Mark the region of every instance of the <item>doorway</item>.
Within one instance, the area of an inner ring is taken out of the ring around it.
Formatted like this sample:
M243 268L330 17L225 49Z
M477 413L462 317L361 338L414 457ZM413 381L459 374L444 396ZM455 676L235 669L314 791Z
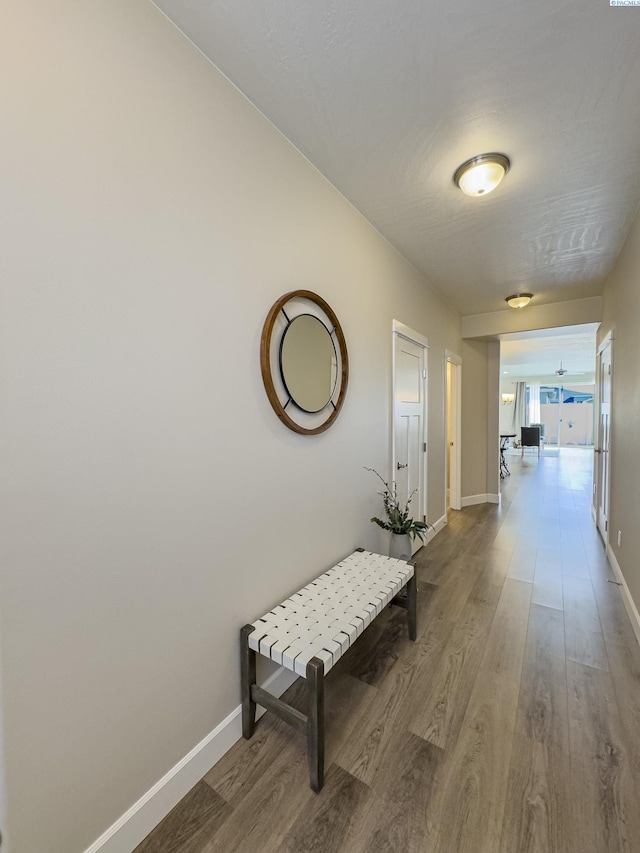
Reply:
M391 479L395 480L400 500L406 500L411 496L411 513L415 519L426 521L427 511L427 365L428 343L426 338L414 330L394 320L392 330L393 343L392 434L392 451L391 455L392 473ZM422 545L419 539L413 539L413 552Z
M598 390L597 442L594 451L595 460L594 469L594 480L596 512L596 523L605 545L608 545L609 486L610 478L610 436L611 414L612 360L612 337L609 333L599 346L597 362Z
M557 447L593 447L594 427L594 404L595 384L569 383L550 383L537 386L536 390L539 397L538 415L535 419L530 415L530 421L542 424L542 435L546 446Z
M446 511L450 509L461 510L461 382L462 360L458 355L445 349L445 401L445 442L445 505Z

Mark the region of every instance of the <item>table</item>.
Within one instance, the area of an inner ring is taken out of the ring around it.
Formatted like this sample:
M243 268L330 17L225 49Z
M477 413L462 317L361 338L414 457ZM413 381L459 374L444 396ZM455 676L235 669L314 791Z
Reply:
M516 437L516 433L511 433L509 434L500 434L500 477L501 479L510 474L504 455L506 449L508 448L510 439Z

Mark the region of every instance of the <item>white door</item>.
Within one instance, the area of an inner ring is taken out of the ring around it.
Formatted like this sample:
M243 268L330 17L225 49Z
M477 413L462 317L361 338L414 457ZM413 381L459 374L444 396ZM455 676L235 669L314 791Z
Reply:
M397 332L394 335L394 379L392 477L396 482L400 499L404 501L413 494L410 507L412 516L418 520L426 520L426 394L427 372L427 349L425 344L407 338ZM422 544L419 539L413 541L413 552L417 550Z
M612 365L611 343L609 339L601 348L598 355L599 395L598 428L598 440L595 449L596 486L597 506L597 525L604 542L608 543L609 486L610 466L610 437Z
M446 509L461 510L461 422L460 417L461 395L461 358L447 351L445 356L446 370L446 456L445 460L446 474Z

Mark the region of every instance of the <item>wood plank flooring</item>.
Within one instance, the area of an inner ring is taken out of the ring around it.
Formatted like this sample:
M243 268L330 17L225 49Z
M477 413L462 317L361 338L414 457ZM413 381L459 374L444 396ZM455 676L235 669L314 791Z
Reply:
M640 650L590 516L591 453L576 448L551 456L511 456L501 506L481 505L450 513L449 524L418 556L419 625L417 642L408 641L405 611L387 608L327 678L326 703L327 774L321 794L309 790L304 737L267 713L259 722L252 741L239 741L145 840L134 853L401 853L640 853ZM304 710L304 685L298 681L288 692L288 700Z

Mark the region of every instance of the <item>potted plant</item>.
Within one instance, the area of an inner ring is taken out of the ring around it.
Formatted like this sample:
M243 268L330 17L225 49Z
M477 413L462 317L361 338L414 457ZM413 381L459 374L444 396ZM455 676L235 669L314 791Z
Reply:
M397 485L395 481L390 484L373 468L364 468L376 475L384 485L384 489L378 492L382 497L385 518L372 517L371 521L390 533L389 556L399 559L409 560L412 556L411 539L417 537L424 543L424 535L429 526L426 522L413 519L410 514L410 503L417 489L412 492L404 503L401 502L397 492Z

